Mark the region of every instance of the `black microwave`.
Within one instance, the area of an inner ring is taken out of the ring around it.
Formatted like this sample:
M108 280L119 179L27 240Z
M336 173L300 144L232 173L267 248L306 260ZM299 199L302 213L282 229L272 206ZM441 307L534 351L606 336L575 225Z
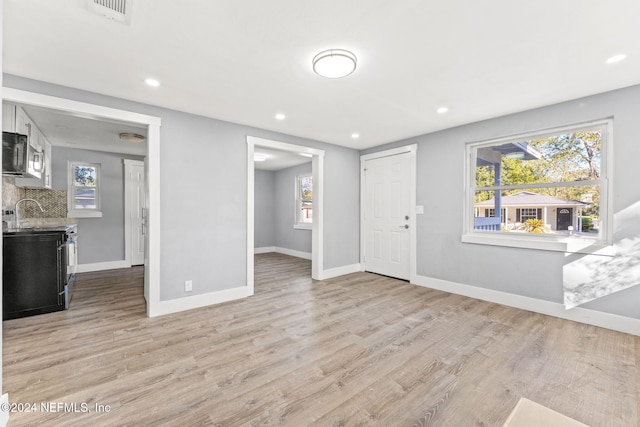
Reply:
M2 176L8 176L34 178L40 178L44 164L43 153L36 151L29 143L27 135L9 132L2 132Z

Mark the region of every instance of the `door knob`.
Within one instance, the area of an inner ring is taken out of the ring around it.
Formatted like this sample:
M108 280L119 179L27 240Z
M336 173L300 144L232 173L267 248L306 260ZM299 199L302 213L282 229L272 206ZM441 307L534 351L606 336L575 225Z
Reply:
M409 225L408 224L404 224L406 225L402 225L398 227L401 228L408 229L409 227Z

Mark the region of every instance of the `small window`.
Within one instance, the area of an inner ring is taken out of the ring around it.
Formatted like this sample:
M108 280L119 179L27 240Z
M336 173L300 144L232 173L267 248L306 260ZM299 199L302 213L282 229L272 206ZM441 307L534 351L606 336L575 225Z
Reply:
M101 185L100 164L80 162L69 162L68 183L68 216L77 218L86 217L101 217Z
M313 220L313 178L311 174L305 174L296 176L295 188L296 200L296 222L293 228L311 229Z
M611 244L611 221L608 203L609 185L607 162L610 157L612 142L610 137L612 124L610 120L596 122L488 141L468 144L466 153L468 177L466 205L464 242L577 252L592 252Z

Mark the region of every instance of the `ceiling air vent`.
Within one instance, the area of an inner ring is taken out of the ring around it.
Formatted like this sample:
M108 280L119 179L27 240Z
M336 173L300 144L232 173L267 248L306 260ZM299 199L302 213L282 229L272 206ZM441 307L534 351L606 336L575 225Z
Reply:
M88 6L89 10L108 19L126 24L130 24L131 6L132 0L88 0Z

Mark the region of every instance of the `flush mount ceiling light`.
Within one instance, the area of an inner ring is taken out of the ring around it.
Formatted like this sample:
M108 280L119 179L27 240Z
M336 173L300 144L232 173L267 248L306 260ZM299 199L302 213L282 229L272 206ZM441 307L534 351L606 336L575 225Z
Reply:
M353 138L351 139L357 139L361 136L360 135L359 133L352 133L351 137Z
M437 108L436 112L439 114L444 114L448 112L448 108L443 106L438 108Z
M317 54L312 61L314 72L321 76L328 78L340 78L348 76L355 71L357 62L356 56L352 53L346 50L338 49L332 49L330 50L326 50Z
M254 153L254 162L261 162L266 161L267 157L265 154L259 153Z
M284 120L286 117L286 115L282 113L277 113L275 116L276 119L279 120Z
M119 136L120 139L127 142L142 142L146 140L145 136L139 134L131 133L120 133Z

